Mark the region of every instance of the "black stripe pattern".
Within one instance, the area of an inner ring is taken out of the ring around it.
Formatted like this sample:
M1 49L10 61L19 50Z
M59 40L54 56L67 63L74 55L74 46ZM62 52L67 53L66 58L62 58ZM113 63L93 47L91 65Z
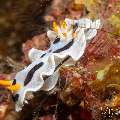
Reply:
M44 63L42 62L40 62L40 63L34 66L28 73L26 77L24 82L24 86L26 86L31 80L36 70L37 70L41 67L42 67ZM55 53L59 53L70 48L73 44L74 42L73 38L70 42L63 47L52 52ZM58 43L60 40L60 38L56 38L54 42L52 43L54 44ZM41 58L45 56L46 54L46 53L42 55ZM15 79L14 82L13 84L15 84ZM51 51L52 50L48 51L51 52Z
M15 85L16 83L16 79L14 79L12 85Z
M45 52L40 58L43 58L46 54Z
M53 43L54 44L58 44L56 43L60 42L60 38L57 37Z
M14 102L18 101L19 95L20 94L17 94L13 96L13 98Z
M54 51L52 52L55 53L59 53L70 48L73 44L74 42L73 38L68 44L61 48Z
M26 78L24 82L24 85L27 85L31 80L36 70L37 70L41 67L42 67L44 63L42 62L40 62L40 63L34 66L28 73Z
M77 22L74 26L73 24L73 34L75 32L78 27L78 26Z

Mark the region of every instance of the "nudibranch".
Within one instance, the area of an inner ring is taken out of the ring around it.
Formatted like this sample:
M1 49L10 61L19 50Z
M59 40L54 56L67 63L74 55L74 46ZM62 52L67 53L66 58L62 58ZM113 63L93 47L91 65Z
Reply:
M47 33L47 35L51 42L50 47L46 50L44 51L33 48L30 50L28 55L31 62L32 63L24 68L24 69L17 73L13 81L12 85L20 85L14 94L15 99L16 97L16 111L20 111L24 105L26 93L30 91L33 92L40 90L48 91L54 88L57 82L58 78L58 71L55 71L58 64L58 61L63 59L67 57L68 55L73 61L77 61L83 54L85 50L86 46L86 42L94 37L97 33L97 29L99 29L100 25L100 20L97 20L93 22L89 19L85 18L78 20L65 19L65 20L59 27L55 22L54 25L53 30L49 30ZM43 79L46 78L43 76L48 76L47 79Z

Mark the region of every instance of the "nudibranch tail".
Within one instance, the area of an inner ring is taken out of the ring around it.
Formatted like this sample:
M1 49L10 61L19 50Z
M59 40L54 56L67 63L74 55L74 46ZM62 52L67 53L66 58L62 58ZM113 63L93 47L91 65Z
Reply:
M0 86L9 86L13 83L12 82L11 80L0 80Z
M7 89L13 92L15 92L21 89L21 85L19 84L14 84L16 85L8 86Z
M15 85L12 84L12 80L0 80L0 86L2 86L11 91L11 92L15 92L19 90L20 90L20 84L16 83Z

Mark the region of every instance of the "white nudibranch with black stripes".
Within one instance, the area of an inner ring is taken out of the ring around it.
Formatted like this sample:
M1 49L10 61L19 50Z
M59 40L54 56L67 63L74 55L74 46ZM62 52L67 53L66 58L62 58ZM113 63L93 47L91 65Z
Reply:
M89 19L85 18L78 20L65 19L65 20L61 26L58 26L56 25L52 32L50 29L47 33L47 35L51 42L51 44L48 50L44 51L33 48L29 51L29 55L28 55L31 62L31 64L29 65L21 71L17 73L13 82L13 84L17 84L16 83L20 84L20 89L16 91L14 96L16 99L16 111L20 111L22 108L24 104L25 100L25 96L28 91L34 92L40 90L48 91L54 88L57 82L58 78L58 69L56 69L58 64L58 61L61 60L65 59L68 55L73 61L77 61L83 54L85 50L86 46L86 42L94 37L97 33L97 29L99 29L100 25L100 20L97 20L93 22ZM45 80L43 76L48 76Z

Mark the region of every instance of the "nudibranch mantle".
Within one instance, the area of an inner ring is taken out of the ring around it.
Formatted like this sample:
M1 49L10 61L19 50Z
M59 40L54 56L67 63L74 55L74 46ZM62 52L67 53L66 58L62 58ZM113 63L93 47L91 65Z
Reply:
M65 57L69 56L71 57L73 61L77 61L83 54L85 50L87 41L93 38L97 33L97 29L99 29L100 25L100 20L97 20L93 22L89 19L85 18L81 18L83 19L77 20L65 19L66 27L63 27L62 29L58 26L56 26L58 29L57 33L56 31L49 30L47 33L48 38L50 39L51 43L50 47L46 50L44 51L33 48L30 50L28 55L31 62L31 64L26 67L21 71L17 73L14 80L18 83L20 84L21 88L15 93L15 97L17 97L16 102L16 111L20 111L24 105L26 93L30 91L34 92L40 90L48 91L54 88L57 82L59 74L57 70L56 72L55 69L58 64L58 60L64 59ZM51 76L44 80L44 77L42 76ZM65 35L61 31L66 32Z

